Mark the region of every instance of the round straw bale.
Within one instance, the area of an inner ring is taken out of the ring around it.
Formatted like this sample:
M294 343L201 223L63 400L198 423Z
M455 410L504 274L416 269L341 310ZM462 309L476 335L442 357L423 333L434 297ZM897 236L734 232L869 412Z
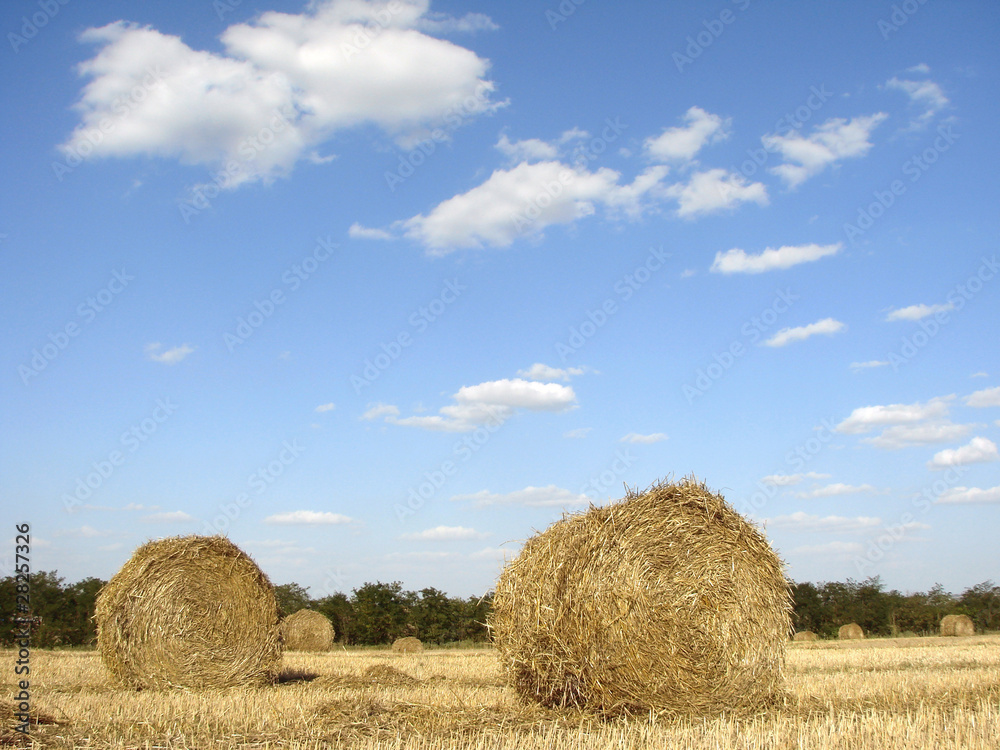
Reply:
M966 615L947 615L942 620L940 624L940 632L942 636L970 636L975 634L975 629L973 621Z
M331 621L321 613L307 609L302 609L286 617L281 621L280 630L284 649L291 651L329 651L333 646L335 632Z
M852 623L841 626L838 631L838 638L841 640L847 640L864 639L865 635L863 630L857 623Z
M693 478L677 483L658 483L642 493L631 491L623 501L569 515L527 541L518 557L507 565L496 586L489 628L508 680L522 697L550 707L578 706L610 714L652 710L680 714L709 713L764 705L778 696L790 623L791 597L781 562L763 535L717 495Z
M423 645L421 641L414 637L403 637L394 641L391 647L391 651L398 653L418 653L423 651Z
M281 662L277 605L272 584L251 558L223 536L186 536L152 541L142 546L98 594L95 610L99 649L103 662L117 681L130 687L219 687L267 682L275 677Z
M819 637L815 632L809 631L799 631L794 634L793 640L797 642L816 641Z

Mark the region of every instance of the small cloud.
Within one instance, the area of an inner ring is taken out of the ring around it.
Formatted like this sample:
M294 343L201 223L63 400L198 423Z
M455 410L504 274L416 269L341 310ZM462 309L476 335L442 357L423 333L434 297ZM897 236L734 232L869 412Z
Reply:
M709 270L715 273L732 274L736 273L755 274L775 270L783 270L804 263L813 262L825 257L837 254L843 247L842 243L823 245L813 243L799 246L782 246L776 249L769 247L757 255L751 255L739 248L733 248L725 252L717 252L713 263Z
M556 381L554 380L569 381L571 377L581 375L586 372L586 368L580 367L556 368L540 363L536 363L526 370L519 370L517 374L530 380L543 381Z
M668 436L663 433L654 433L645 435L632 432L620 438L619 442L635 443L642 444L650 444L667 440Z
M899 90L905 92L909 98L911 105L919 107L924 111L910 122L909 129L916 130L925 127L939 111L946 107L950 102L938 84L930 80L916 81L894 77L885 83L887 88Z
M685 125L667 128L658 136L647 138L643 144L646 155L657 162L690 162L704 145L727 139L730 134L731 119L712 114L696 106L692 106L684 115Z
M858 434L868 432L876 428L892 425L912 424L929 419L943 419L949 415L949 402L954 399L954 395L939 397L923 403L879 405L855 408L850 415L835 427L836 432L848 434Z
M559 158L559 149L555 146L539 139L530 139L511 142L506 134L502 134L499 140L494 146L512 160L517 162L524 161L554 159Z
M336 408L335 404L331 402L332 403L328 403L320 405L315 408L315 412L319 413L323 413L331 411Z
M797 493L797 497L805 499L810 498L820 498L838 496L848 494L856 494L860 493L875 494L879 492L876 488L869 484L865 484L858 486L842 483L835 483L806 492Z
M694 269L686 269L680 274L680 278L684 279L692 277L696 275L697 271Z
M761 479L762 483L774 486L790 486L798 484L805 479L827 479L832 475L813 472L807 473L803 473L787 475L776 474L766 476Z
M965 404L972 407L983 408L1000 406L1000 387L995 387L978 391L965 398Z
M814 545L806 545L795 548L790 551L790 554L794 554L825 557L834 556L840 556L847 557L864 553L864 547L861 543L837 541L833 541L824 544Z
M987 489L960 486L951 489L939 496L934 502L938 504L962 504L985 503L1000 503L1000 486Z
M98 538L112 536L114 532L106 530L98 530L88 525L85 525L78 529L71 529L54 532L54 536L60 537L81 538Z
M855 532L878 528L882 522L879 517L856 517L852 518L831 515L824 517L809 514L800 511L793 514L767 519L765 523L768 528L777 528L799 532Z
M891 363L887 361L875 360L864 362L852 362L850 365L850 369L854 372L859 372L865 370L887 366Z
M790 327L779 330L774 336L764 342L764 345L772 347L782 347L794 342L802 341L816 335L832 335L846 329L845 324L832 318L826 318L815 323L799 327Z
M972 378L986 378L988 377L988 373L984 371L978 371L969 376Z
M965 437L976 425L968 425L956 424L947 420L911 425L898 425L887 428L878 436L863 441L880 448L892 450L915 446L954 441Z
M520 505L528 507L553 507L589 505L590 499L586 495L580 494L552 485L544 487L537 487L529 486L524 489L504 494L493 493L486 490L471 494L453 496L451 501L473 501L480 507L491 505Z
M903 320L910 321L916 321L935 314L949 311L954 309L954 305L950 303L932 305L918 304L895 310L890 311L885 318L885 322L891 322Z
M918 64L906 69L906 72L911 73L923 74L925 75L930 73L930 68L927 64L923 63Z
M396 406L379 402L373 405L370 405L367 411L361 417L362 420L375 420L381 417L395 417L400 414L400 410Z
M927 463L927 467L932 470L940 470L955 466L976 463L986 463L1000 460L997 445L991 440L981 437L974 437L968 444L959 448L943 450L935 454L931 460Z
M264 523L284 525L335 525L351 523L353 519L347 516L331 512L320 512L303 510L271 515L264 519Z
M174 365L180 362L196 350L187 344L172 348L162 352L159 351L161 344L157 342L146 344L145 351L149 360L169 365Z
M348 233L349 237L356 239L377 240L390 240L394 239L393 235L384 229L368 228L363 226L358 223L354 223L349 228Z
M164 512L154 513L146 516L141 519L148 522L161 523L169 523L195 521L194 517L183 511L173 511L171 512Z
M562 433L564 438L577 439L586 438L593 428L587 427L579 428Z
M439 526L419 532L410 533L402 535L403 539L426 541L451 541L475 539L482 539L488 537L488 533L479 532L472 528L457 526L453 527L447 526Z

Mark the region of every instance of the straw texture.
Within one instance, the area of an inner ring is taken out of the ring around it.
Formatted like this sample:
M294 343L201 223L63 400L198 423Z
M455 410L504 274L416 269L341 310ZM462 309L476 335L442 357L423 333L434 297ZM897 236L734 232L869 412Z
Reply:
M414 637L403 637L394 641L391 647L391 651L398 653L418 653L423 651L423 645L421 641Z
M975 634L975 629L973 621L966 615L947 615L942 620L940 624L940 632L942 636L970 636Z
M286 617L281 621L280 630L284 649L290 651L301 651L316 652L327 651L333 648L335 633L334 628L330 620L320 612L306 609L302 609Z
M849 640L864 639L865 635L863 630L857 623L850 623L839 628L838 637L841 640Z

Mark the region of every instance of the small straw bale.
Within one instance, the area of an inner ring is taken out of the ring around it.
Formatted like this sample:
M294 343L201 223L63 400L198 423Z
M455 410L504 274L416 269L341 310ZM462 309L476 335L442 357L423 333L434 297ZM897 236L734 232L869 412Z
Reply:
M841 626L838 631L838 638L841 640L853 640L864 639L865 635L863 630L857 623L852 623Z
M190 687L222 687L269 682L276 677L281 662L277 604L271 582L250 557L223 536L185 536L152 541L140 547L98 595L95 608L98 646L104 664L118 683L135 688Z
M288 651L303 651L314 652L327 651L333 648L335 633L332 623L326 616L319 612L307 609L302 609L286 617L281 621L280 630L284 649Z
M797 642L806 642L818 640L819 636L813 631L799 631L794 634L793 640Z
M421 641L413 636L400 638L394 641L390 649L396 653L419 653L423 651L423 645Z
M966 615L947 615L942 620L940 624L940 634L943 636L971 636L975 634L975 629L973 621Z
M682 715L740 711L766 705L780 697L786 644L790 630L791 597L781 562L760 531L694 478L675 483L658 483L641 493L631 490L622 501L567 516L527 541L518 557L507 565L497 583L489 626L506 678L522 697L552 708L574 706L610 715L652 711Z

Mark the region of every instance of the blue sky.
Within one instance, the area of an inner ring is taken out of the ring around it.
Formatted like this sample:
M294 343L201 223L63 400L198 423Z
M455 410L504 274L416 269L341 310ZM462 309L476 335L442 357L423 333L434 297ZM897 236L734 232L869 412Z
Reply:
M955 592L998 574L994 540L1000 513L1000 385L997 155L999 9L993 3L503 3L421 1L88 3L16 0L3 8L5 136L0 142L0 260L3 264L3 500L8 521L33 526L33 568L108 578L146 538L221 530L255 557L276 583L299 582L316 597L380 579L467 596L489 591L506 554L561 515L665 478L695 475L764 527L795 581L881 577L890 587L923 591L938 581Z

